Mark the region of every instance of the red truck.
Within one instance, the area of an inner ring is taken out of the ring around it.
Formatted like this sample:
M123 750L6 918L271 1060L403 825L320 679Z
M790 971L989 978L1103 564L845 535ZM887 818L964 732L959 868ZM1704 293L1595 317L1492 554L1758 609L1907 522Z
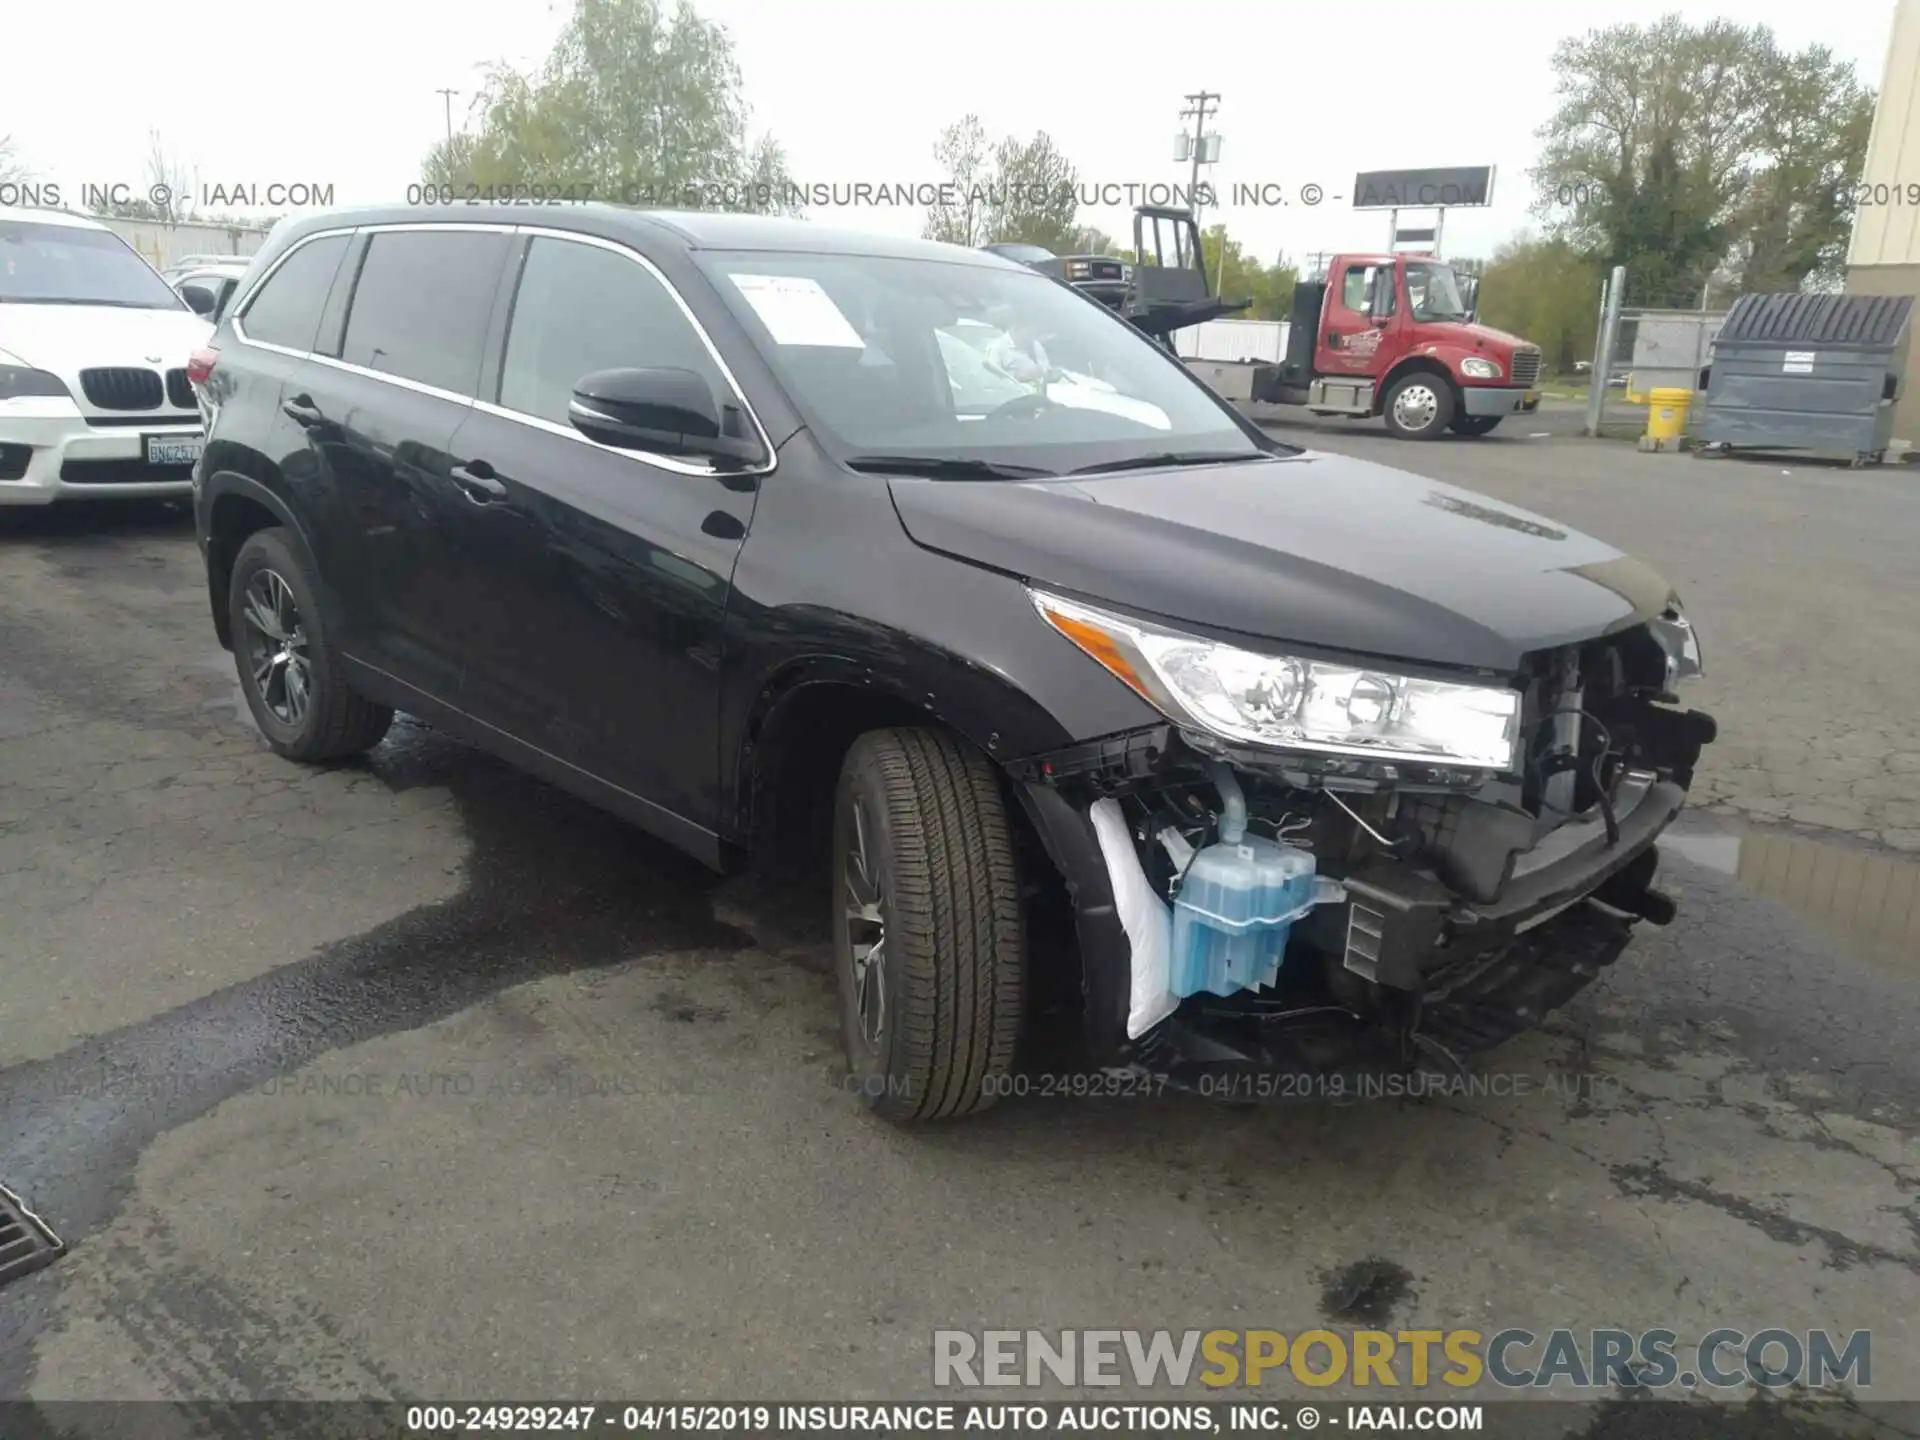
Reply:
M1474 322L1472 295L1451 266L1432 256L1405 254L1343 254L1333 257L1324 277L1297 283L1283 362L1187 360L1190 367L1228 400L1303 406L1321 416L1383 417L1389 432L1401 438L1431 439L1449 430L1467 436L1486 435L1509 414L1533 412L1539 404L1540 349L1520 338ZM1143 206L1134 213L1134 251L1127 259L1098 255L1057 256L1033 244L994 244L983 247L1044 272L1108 306L1172 351L1174 332L1247 309L1251 302L1216 296L1206 269L1197 222L1190 210Z
M1300 405L1319 415L1382 416L1390 433L1402 438L1431 439L1448 430L1471 437L1490 433L1508 414L1532 412L1539 404L1540 349L1521 338L1474 322L1472 301L1452 267L1434 257L1404 254L1343 254L1333 257L1324 279L1301 281L1295 288L1285 359L1280 365L1256 365L1246 398L1262 403Z

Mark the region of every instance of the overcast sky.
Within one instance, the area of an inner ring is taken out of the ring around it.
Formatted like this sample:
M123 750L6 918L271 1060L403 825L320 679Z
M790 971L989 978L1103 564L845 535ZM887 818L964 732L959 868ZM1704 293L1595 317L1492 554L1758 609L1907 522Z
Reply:
M1328 199L1311 210L1299 202L1305 184L1350 199L1357 170L1434 165L1496 165L1494 205L1448 213L1443 246L1450 255L1482 254L1526 224L1535 129L1554 107L1550 57L1557 40L1596 25L1651 20L1672 9L1697 22L1725 14L1769 24L1788 46L1823 41L1879 87L1893 0L1727 0L1726 4L1501 0L1380 0L1354 7L1254 0L1084 6L1053 0L697 0L734 38L755 123L785 144L796 180L818 184L936 182L931 148L942 127L972 109L992 134L1048 131L1090 185L1184 184L1186 168L1172 157L1185 92L1218 91L1224 156L1209 177L1225 197L1237 185L1277 187L1292 203L1226 209L1230 232L1263 256L1383 245L1389 219ZM542 57L570 6L569 0L328 0L313 8L246 0L164 14L146 0L58 4L9 0L4 26L9 64L0 93L0 135L12 135L17 156L70 198L82 183L130 182L143 192L149 130L204 184L331 183L337 204L400 198L445 124L440 87L456 87L455 122L492 61L528 65ZM905 234L921 228L917 209L812 210L814 217ZM1131 231L1124 208L1081 215L1117 235Z

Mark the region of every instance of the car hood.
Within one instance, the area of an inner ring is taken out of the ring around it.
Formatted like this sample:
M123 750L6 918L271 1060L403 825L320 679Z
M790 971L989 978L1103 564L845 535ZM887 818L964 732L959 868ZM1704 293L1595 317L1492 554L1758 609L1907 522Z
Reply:
M1327 453L1309 452L1270 461L1035 481L987 482L893 479L890 490L904 528L919 546L1124 609L1282 644L1429 664L1513 673L1525 654L1632 626L1659 612L1673 594L1663 577L1609 545L1493 499L1377 464Z
M53 372L73 386L79 369L111 366L137 366L162 370L185 366L192 351L206 342L214 327L192 311L147 310L105 306L47 305L0 303L0 349L23 365Z

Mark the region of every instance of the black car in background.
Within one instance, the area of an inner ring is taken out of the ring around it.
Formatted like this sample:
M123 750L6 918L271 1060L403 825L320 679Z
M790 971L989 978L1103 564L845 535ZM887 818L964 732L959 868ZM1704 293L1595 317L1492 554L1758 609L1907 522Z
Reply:
M659 214L582 205L531 218L523 208L379 209L308 215L277 230L192 371L212 428L194 484L212 615L266 741L293 761L328 762L375 746L401 709L509 759L723 869L759 860L811 874L832 917L845 1040L859 1095L889 1119L921 1120L979 1110L1005 1091L1035 987L1061 980L1080 997L1093 1063L1193 1077L1470 1050L1535 1024L1672 907L1653 886L1657 836L1679 810L1711 721L1676 704L1699 648L1669 586L1612 547L1494 501L1379 465L1284 446L1247 422L1139 331L1029 269L991 254L765 217ZM1026 383L990 358L1027 336L1076 361ZM1040 944L1052 905L1070 918L1078 947Z
M1059 256L1042 246L1016 242L994 242L981 247L985 251L1027 266L1058 280L1071 284L1116 312L1126 312L1131 295L1133 265L1113 256L1098 254Z

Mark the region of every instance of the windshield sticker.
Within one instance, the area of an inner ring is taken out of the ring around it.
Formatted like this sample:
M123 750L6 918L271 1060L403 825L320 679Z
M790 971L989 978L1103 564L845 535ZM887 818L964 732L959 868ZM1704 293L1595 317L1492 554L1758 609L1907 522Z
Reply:
M865 350L865 343L821 285L812 278L753 274L735 274L729 278L766 326L776 344L784 346L819 346Z

